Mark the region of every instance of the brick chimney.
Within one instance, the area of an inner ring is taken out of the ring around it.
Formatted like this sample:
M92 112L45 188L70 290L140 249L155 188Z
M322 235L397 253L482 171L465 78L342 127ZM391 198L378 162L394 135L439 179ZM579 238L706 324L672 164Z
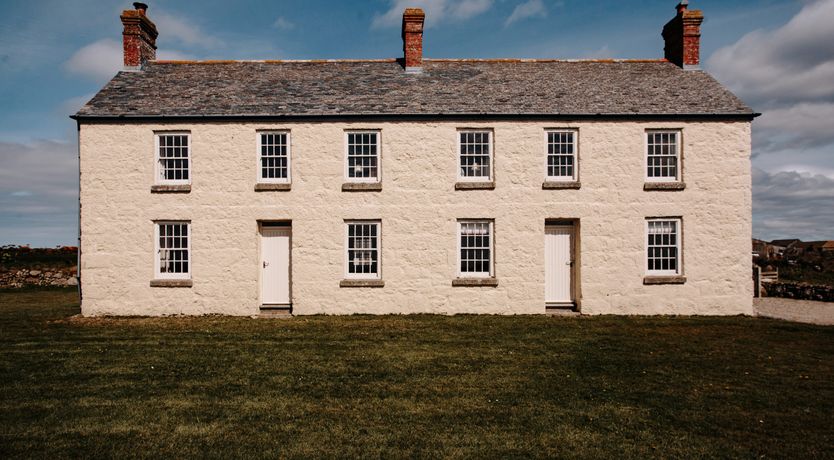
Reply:
M146 16L147 4L137 2L133 4L135 10L124 10L120 17L122 23L124 27L123 34L123 41L124 63L125 69L134 70L139 70L148 61L156 59L156 40L158 33L155 24Z
M404 54L404 63L405 71L409 73L422 73L423 38L423 30L425 15L424 11L419 8L406 8L403 14L402 29L402 34Z
M671 62L687 70L699 69L700 61L700 27L704 19L702 11L698 10L688 10L688 0L681 0L676 9L678 14L664 26L662 34L665 41L665 58Z

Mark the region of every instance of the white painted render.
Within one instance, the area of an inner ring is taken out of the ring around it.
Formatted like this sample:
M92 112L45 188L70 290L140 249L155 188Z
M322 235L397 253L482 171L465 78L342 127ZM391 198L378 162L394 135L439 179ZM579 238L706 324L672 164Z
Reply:
M577 219L578 304L583 314L689 314L724 315L753 313L750 262L751 212L750 122L446 122L82 124L79 129L81 182L81 275L84 315L258 314L260 305L260 257L258 220L292 220L292 298L294 314L405 313L442 313L540 314L545 312L544 243L545 219ZM496 287L452 287L457 271L457 219L494 219ZM344 220L382 220L382 288L339 287L344 275ZM154 220L191 220L191 288L161 288L148 285L154 277ZM683 228L682 285L645 285L646 217L681 217ZM645 133L647 129L681 129L684 191L645 191ZM191 193L154 193L154 130L190 131L191 135ZM456 190L458 129L485 128L493 130L495 190ZM346 129L380 131L382 192L343 192ZM542 132L549 128L578 128L580 190L543 190L545 149ZM292 191L255 192L257 130L291 131Z

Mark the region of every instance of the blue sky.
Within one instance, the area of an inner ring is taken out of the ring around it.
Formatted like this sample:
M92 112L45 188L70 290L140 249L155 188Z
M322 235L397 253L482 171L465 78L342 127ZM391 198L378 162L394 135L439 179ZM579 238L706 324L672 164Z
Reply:
M661 26L674 15L675 0L586 1L582 0L389 0L355 1L296 0L272 1L149 1L148 14L159 28L159 58L210 59L398 58L402 53L399 32L401 13L405 6L422 6L427 11L426 57L635 58L662 58ZM702 29L702 58L705 68L765 115L756 122L754 132L754 235L767 239L792 236L808 239L834 239L834 85L834 0L691 0L691 8L703 9L707 18ZM67 117L91 97L121 67L121 10L131 8L130 1L88 0L58 1L1 1L3 14L0 18L0 177L0 242L44 246L76 243L77 155L75 123Z

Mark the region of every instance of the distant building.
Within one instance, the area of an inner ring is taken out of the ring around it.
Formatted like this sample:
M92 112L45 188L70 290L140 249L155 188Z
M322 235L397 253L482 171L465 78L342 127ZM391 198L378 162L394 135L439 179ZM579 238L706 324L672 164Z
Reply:
M774 240L770 242L770 246L772 246L775 253L775 258L782 258L786 255L788 250L792 248L796 244L802 242L798 239L782 239L778 240Z

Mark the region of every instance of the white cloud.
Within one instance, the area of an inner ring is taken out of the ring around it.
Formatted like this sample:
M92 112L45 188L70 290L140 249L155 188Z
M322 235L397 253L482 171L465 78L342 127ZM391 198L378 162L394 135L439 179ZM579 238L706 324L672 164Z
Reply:
M776 30L758 30L748 33L735 43L718 50L706 61L709 71L763 115L753 123L753 161L755 166L753 175L754 228L757 236L765 238L794 237L805 239L829 239L834 225L834 213L827 212L834 207L834 169L831 158L834 146L834 29L830 25L834 20L834 0L803 0L803 6L797 14Z
M766 110L756 123L757 134L762 134L762 139L757 142L757 145L767 152L787 148L814 147L829 144L834 144L834 103L826 102L813 103L807 102L801 102L789 106Z
M37 246L53 246L57 244L74 244L77 235L78 177L77 148L74 142L37 141L28 144L0 142L0 226L1 244L13 243L18 244L31 243Z
M799 238L805 240L831 239L834 226L834 213L828 212L834 205L834 179L818 174L801 173L796 171L789 171L774 173L769 173L754 167L753 174L754 231L757 237L769 240L780 238Z
M175 50L167 50L161 49L157 51L157 60L192 60L196 58L193 55Z
M291 30L295 28L295 24L283 17L278 17L273 24L273 28L286 31L287 30Z
M92 99L95 94L91 93L80 96L70 98L62 102L55 110L59 116L66 116L74 114L90 100Z
M402 20L402 12L409 7L420 7L426 12L426 27L428 28L444 22L452 22L465 20L483 13L490 9L493 4L493 0L390 0L391 6L389 10L382 14L375 14L372 23L372 28L400 27Z
M110 39L103 39L83 47L73 54L70 58L64 65L65 69L73 73L98 81L106 80L113 77L122 67L123 59L123 49L122 44Z
M64 64L64 68L70 72L100 82L107 81L123 68L123 48L122 44L112 39L102 39L83 47L74 53ZM161 60L183 60L192 59L191 55L175 50L157 50L157 58Z
M547 14L547 10L542 0L529 0L516 6L509 17L505 20L505 27L524 19L535 17L545 17Z
M592 52L587 53L581 57L584 59L611 59L614 54L607 44L605 44L600 48Z
M203 32L198 26L189 21L182 19L182 16L177 16L164 12L157 12L153 14L153 20L156 25L159 32L161 40L167 40L171 39L181 44L193 47L198 47L206 49L212 49L225 46L222 40Z
M757 30L746 35L734 44L720 49L709 58L707 65L714 75L751 103L767 106L781 103L786 100L794 102L827 100L834 102L834 27L830 27L834 19L834 0L819 0L807 4L788 23L773 31Z

